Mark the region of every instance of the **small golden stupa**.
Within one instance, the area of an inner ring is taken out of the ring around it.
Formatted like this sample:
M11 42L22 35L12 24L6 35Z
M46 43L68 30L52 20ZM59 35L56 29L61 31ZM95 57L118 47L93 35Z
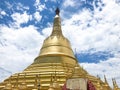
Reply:
M120 90L118 87L116 82L114 78L113 81L114 89L111 89L105 77L105 81L104 82L99 78L91 75L79 65L71 47L69 40L63 36L61 28L61 23L59 13L59 8L57 8L55 12L56 12L56 14L54 20L53 29L51 35L44 40L43 45L38 56L38 57L35 58L34 62L23 71L24 72L14 74L9 77L9 78L0 83L0 90L67 90L69 89L64 89L62 88L66 83L69 80L79 80L80 81L84 79L91 82L95 89L90 89L90 87L86 86L87 88L87 90ZM82 86L82 81L81 84L80 86ZM80 90L82 89L78 89L76 90ZM73 84L72 86L74 87ZM76 85L78 86L80 85ZM86 90L85 88L84 90Z

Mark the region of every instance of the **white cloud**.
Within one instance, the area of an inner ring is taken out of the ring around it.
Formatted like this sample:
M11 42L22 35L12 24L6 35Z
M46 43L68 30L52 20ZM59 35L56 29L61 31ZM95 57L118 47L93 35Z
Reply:
M6 78L12 74L11 72L7 71L4 69L0 67L0 81L2 81Z
M75 5L75 0L65 0L63 4L65 6L63 7L68 7L69 6L74 7Z
M39 12L35 12L34 14L34 18L38 21L40 21L42 17Z
M120 25L120 15L119 17L120 12L117 10L120 9L120 6L119 6L114 3L113 4L111 7L111 9L109 6L109 2L107 6L107 3L106 5L103 9L103 11L97 11L97 7L94 13L93 15L89 10L83 10L83 11L73 15L72 16L68 21L68 19L63 21L63 30L65 33L65 34L70 40L73 46L73 48L75 48L79 51L77 52L86 51L87 51L93 48L97 51L120 51L120 29L119 31ZM107 9L106 8L110 8L110 9L111 10Z
M99 10L99 8L94 7L94 13L90 11L85 9L70 16L72 16L72 17L66 20L64 16L63 27L63 32L65 36L67 36L70 41L72 45L73 51L76 47L77 52L79 53L83 52L87 52L92 49L93 51L88 53L94 53L100 51L106 51L113 54L115 56L105 61L101 61L98 63L97 64L93 63L82 63L81 65L89 72L94 75L98 75L97 74L103 77L104 73L106 75L111 86L111 80L112 78L116 78L119 86L120 86L120 70L119 72L120 64L120 25L120 10L119 12L120 6L112 0L105 0L103 1L105 5L106 6L102 6L102 11ZM95 67L97 68L94 68Z
M30 64L31 64L36 56L37 56L43 41L44 37L42 34L41 36L39 32L37 32L36 27L32 26L30 26L22 28L16 29L1 25L0 28L1 31L0 32L1 36L0 34L0 59L1 57L0 61L0 63L1 61L0 66L3 68L14 73L15 72L21 71L25 68Z
M59 1L56 0L50 0L50 1L50 2L54 2L55 3ZM46 1L44 2L48 2L49 0L44 0Z
M46 8L45 4L41 4L40 0L36 0L34 6L35 6L37 11L41 11L45 9Z
M25 10L21 15L21 13L17 13L17 12L12 14L11 17L13 18L14 22L15 25L19 27L21 25L19 24L27 23L30 19L30 14L29 16Z
M6 12L0 9L0 18L3 18L3 16L7 15Z
M84 2L85 4L86 0L65 0L62 2L64 3L60 5L62 5L62 9L63 7L65 11L66 10L65 14L66 13L68 12L70 13L70 15L72 14L70 12L72 11L75 9L76 9L80 10L82 7L80 9L80 7L83 3ZM88 1L90 4L89 0ZM69 12L69 10L71 11Z
M1 16L2 15L6 15L6 12L4 11L0 11Z
M8 9L12 9L13 5L13 4L8 3L10 2L5 1L5 5L6 4Z
M19 10L23 11L24 10L29 10L29 7L28 6L24 6L24 5L20 3L16 3L16 9Z
M112 78L116 78L118 85L120 85L120 80L119 82L120 76L120 71L119 70L120 66L119 68L120 64L120 54L118 55L114 56L116 57L110 58L108 60L104 61L99 61L101 62L96 64L94 63L81 63L80 65L84 67L84 69L85 69L92 75L96 76L99 75L103 80L103 76L106 75L107 78L110 85L112 86Z
M35 3L35 5L39 5L40 4L40 0L36 0Z

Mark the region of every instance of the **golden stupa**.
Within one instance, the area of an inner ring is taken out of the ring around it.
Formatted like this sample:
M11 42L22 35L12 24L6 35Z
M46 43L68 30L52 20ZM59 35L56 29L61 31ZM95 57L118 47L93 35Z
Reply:
M79 65L75 56L71 48L71 46L69 40L63 36L61 28L61 23L59 14L59 10L57 7L56 12L56 14L54 20L53 30L50 36L45 39L43 43L43 45L38 56L38 57L35 58L34 62L23 71L24 72L14 74L9 77L8 79L4 80L4 82L0 83L0 90L64 90L66 89L62 89L68 79L80 79L80 78L88 80L94 85L95 89L89 89L89 87L87 87L87 90L116 90L120 90L120 88L118 88L118 86L114 78L113 81L113 88L115 89L111 89L105 77L104 76L105 80L104 82L98 77L93 76L91 75ZM82 89L78 89L76 90L80 90Z

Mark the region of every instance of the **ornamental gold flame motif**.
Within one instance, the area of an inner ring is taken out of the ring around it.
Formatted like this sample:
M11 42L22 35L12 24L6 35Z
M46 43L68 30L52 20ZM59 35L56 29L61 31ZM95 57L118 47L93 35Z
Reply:
M24 70L23 72L14 74L12 75L7 79L0 83L0 90L68 90L62 87L68 82L66 81L77 80L82 84L82 79L85 83L87 83L83 80L90 81L95 88L96 89L90 89L86 84L87 90L112 90L108 84L108 83L105 76L105 82L104 82L99 78L91 75L79 65L71 47L69 40L63 36L61 28L61 23L59 13L60 12L58 8L56 10L56 15L54 19L53 29L51 35L44 40L42 47L38 56L38 57L35 58L33 63ZM120 90L118 87L116 82L114 78L113 80L114 90ZM75 85L78 86L83 86L81 85ZM82 89L78 89L76 90L80 90ZM70 83L69 81L68 83ZM74 84L71 86L73 86Z

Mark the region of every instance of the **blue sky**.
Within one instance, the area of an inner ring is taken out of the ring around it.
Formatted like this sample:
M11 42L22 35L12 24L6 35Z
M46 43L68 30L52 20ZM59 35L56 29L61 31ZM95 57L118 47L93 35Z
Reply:
M54 10L55 12L56 7L60 7L60 15L61 17L63 34L70 40L72 48L75 54L76 54L81 66L82 66L91 74L96 76L99 75L102 79L105 73L106 77L107 76L110 83L111 85L111 78L116 78L119 85L120 87L120 69L119 71L120 65L120 1L118 0L57 0L20 0L0 0L0 63L0 69L3 68L5 72L6 71L13 73L19 72L21 71L33 62L35 57L37 57L37 56L42 45L43 41L46 37L50 35L52 29L53 21L55 14ZM4 75L0 76L4 78ZM10 75L9 73L8 76ZM6 74L5 77L7 76Z

